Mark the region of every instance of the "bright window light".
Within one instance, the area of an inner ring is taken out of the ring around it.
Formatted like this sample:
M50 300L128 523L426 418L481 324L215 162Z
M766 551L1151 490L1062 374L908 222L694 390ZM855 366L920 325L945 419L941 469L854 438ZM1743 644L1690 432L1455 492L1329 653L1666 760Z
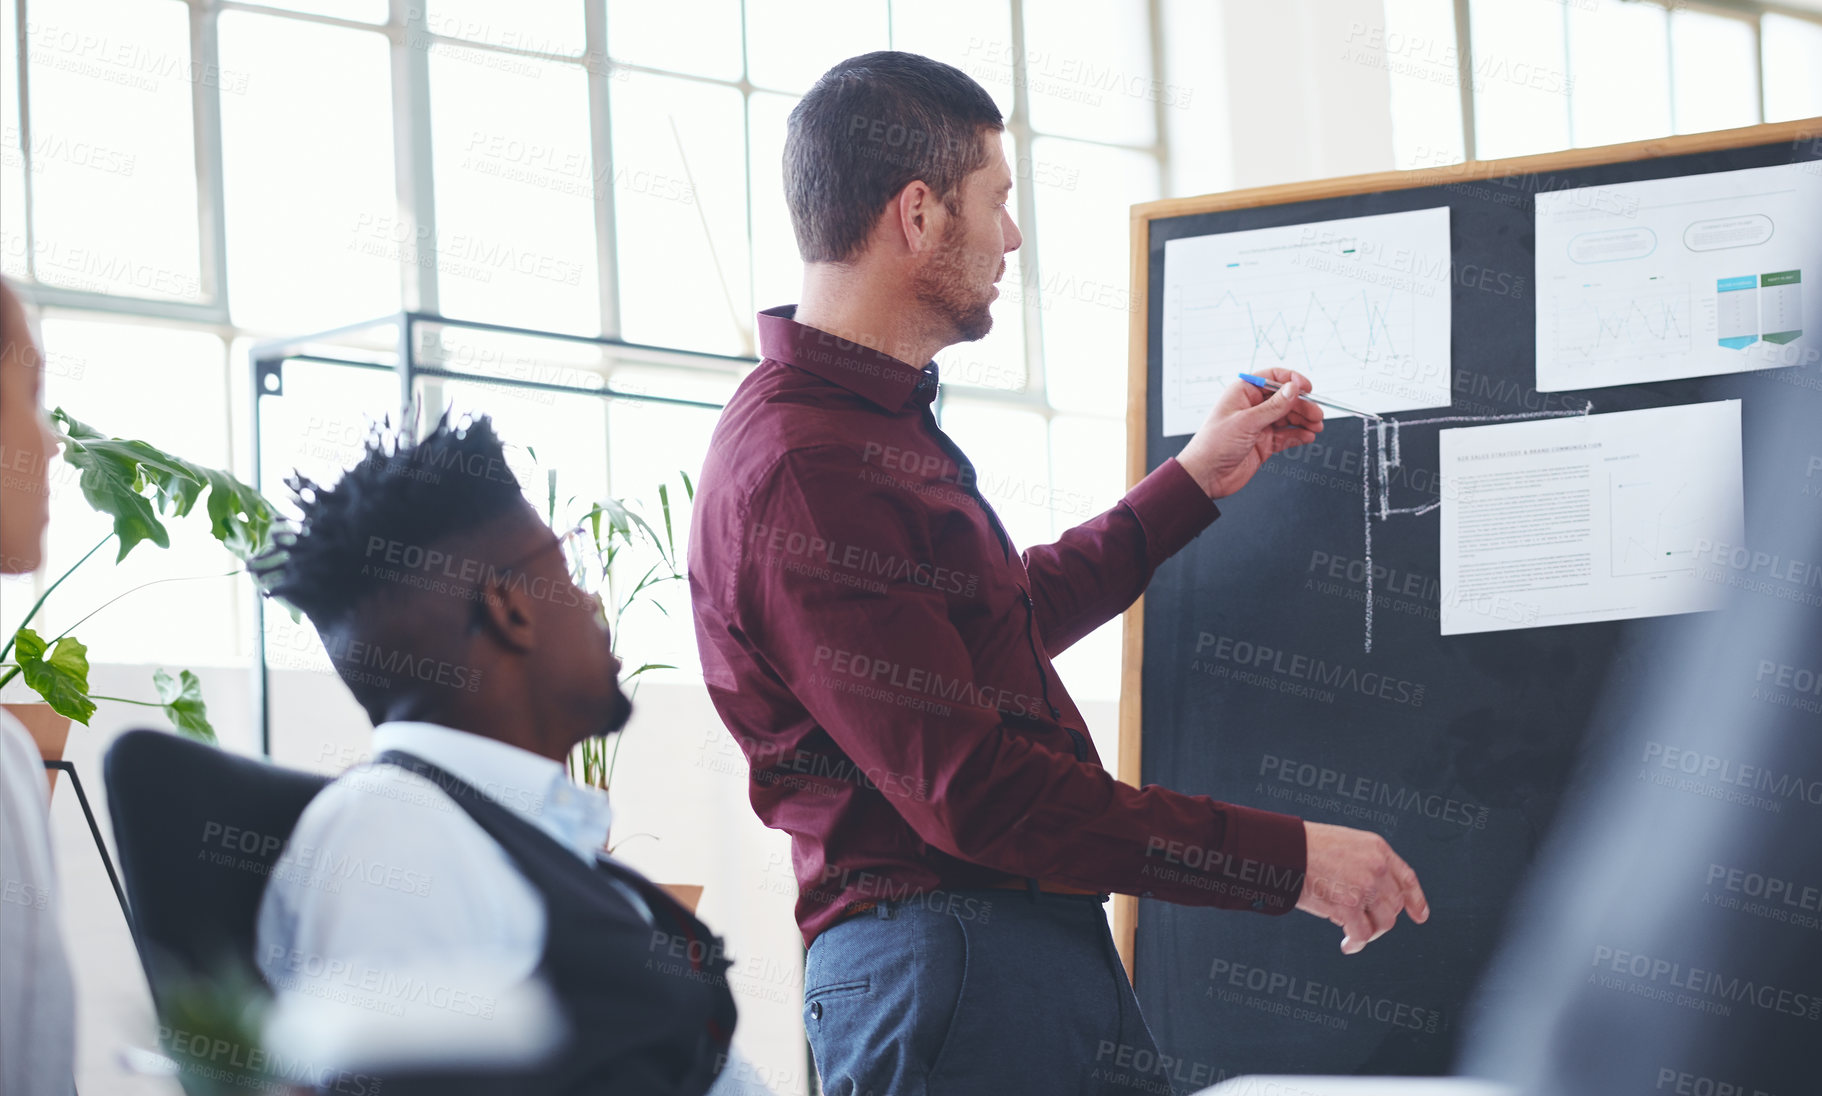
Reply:
M440 310L443 315L583 334L600 332L595 233L595 195L614 185L609 172L593 162L589 132L587 74L578 66L438 45L430 53L432 139L436 212L435 248L422 250L419 259L435 262Z
M1672 131L1667 12L1660 6L1645 3L1603 4L1587 6L1568 5L1573 140L1577 146L1598 146L1666 135Z
M1822 23L1776 14L1766 14L1760 23L1765 89L1764 94L1766 120L1771 122L1791 120L1822 115Z
M1034 187L1040 236L1037 277L1024 278L1024 297L1039 302L1045 351L1044 360L1049 401L1053 406L1091 413L1124 407L1132 303L1128 278L1130 205L1158 197L1158 165L1153 155L1040 136L1032 146L1033 169L1051 182Z
M432 250L399 215L394 182L391 114L374 106L391 100L390 60L385 35L233 10L219 16L222 68L248 74L244 94L222 96L223 149L230 301L235 321L248 327L291 334L350 323L399 309L401 269L436 260Z
M27 39L31 74L30 123L36 275L44 284L123 296L196 301L203 299L191 103L192 81L211 76L190 57L187 5L163 0L38 0L30 5ZM247 88L247 72L219 73L224 100ZM10 56L4 66L8 81L16 74Z
M1753 24L1748 20L1692 9L1672 9L1670 20L1676 130L1683 134L1751 125L1759 122L1758 62Z
M1156 139L1156 106L1161 90L1152 79L1146 0L1045 0L1025 5L1025 80L1033 127L1040 132L1085 139L1147 145ZM1005 49L985 59L989 64L1011 64L1009 42Z
M1477 160L1496 159L1564 148L1570 144L1568 96L1571 87L1565 43L1565 21L1555 4L1513 3L1508 0L1472 0L1470 20Z

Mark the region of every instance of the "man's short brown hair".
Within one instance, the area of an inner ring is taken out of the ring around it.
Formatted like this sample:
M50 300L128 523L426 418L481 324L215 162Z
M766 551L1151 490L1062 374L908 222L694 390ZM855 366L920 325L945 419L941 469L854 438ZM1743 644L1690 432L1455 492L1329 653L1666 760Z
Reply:
M982 136L1003 129L1003 116L989 93L960 69L914 53L880 51L849 58L828 70L790 113L784 155L785 194L801 256L805 262L842 262L858 255L883 208L910 182L921 180L935 192L952 213L959 212L959 185L968 174L986 165L991 149Z

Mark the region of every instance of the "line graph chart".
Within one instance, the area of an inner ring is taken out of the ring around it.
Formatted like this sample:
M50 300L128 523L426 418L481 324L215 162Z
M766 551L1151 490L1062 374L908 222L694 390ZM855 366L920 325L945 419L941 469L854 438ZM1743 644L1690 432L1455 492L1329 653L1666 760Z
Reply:
M1555 306L1554 346L1559 360L1570 368L1630 358L1663 356L1682 357L1690 353L1694 328L1691 291L1686 281L1607 289L1586 288L1580 294L1559 296Z
M1324 391L1346 401L1415 371L1411 356L1416 343L1413 297L1408 290L1343 284L1312 287L1300 272L1264 273L1244 281L1219 279L1179 287L1180 323L1172 335L1186 364L1180 376L1184 385L1213 384L1224 387L1235 371L1283 365L1319 379Z
M1610 574L1616 577L1669 574L1693 570L1697 543L1708 527L1689 478L1661 480L1623 479L1616 475L1609 479L1610 547Z
M1193 432L1237 373L1284 367L1308 375L1319 393L1379 413L1449 405L1450 278L1447 207L1433 209L1169 240L1166 244L1161 349L1164 386L1164 433L1170 435Z

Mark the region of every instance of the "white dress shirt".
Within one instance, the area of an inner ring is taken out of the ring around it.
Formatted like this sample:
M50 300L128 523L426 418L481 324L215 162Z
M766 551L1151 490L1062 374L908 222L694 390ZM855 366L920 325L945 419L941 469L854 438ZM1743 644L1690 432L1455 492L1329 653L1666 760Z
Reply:
M59 928L52 855L48 839L48 787L40 753L29 733L9 714L0 709L0 1096L16 1093L63 1094L73 1091L75 1024L74 987Z
M261 970L276 988L314 978L328 957L390 968L433 962L453 951L490 958L506 981L520 980L534 972L545 948L546 914L542 897L494 840L433 781L397 765L373 764L348 770L307 806L273 872L259 910L257 954ZM387 722L373 733L373 754L402 749L473 786L592 865L609 832L611 813L604 793L573 783L561 763L490 738L423 722ZM649 921L651 917L638 895L621 884L622 892Z
M499 844L432 780L395 765L375 764L353 768L325 788L305 809L271 876L259 910L256 951L260 970L280 994L299 993L356 1006L373 1022L397 1012L399 974L460 967L460 984L405 994L459 1012L468 1000L487 1000L533 977L544 951L548 919L543 899ZM424 722L385 722L374 730L373 755L392 750L406 751L462 780L593 865L606 840L612 815L604 792L574 784L561 763L483 736ZM604 875L649 923L652 911L632 887ZM715 1093L736 1090L718 1082Z

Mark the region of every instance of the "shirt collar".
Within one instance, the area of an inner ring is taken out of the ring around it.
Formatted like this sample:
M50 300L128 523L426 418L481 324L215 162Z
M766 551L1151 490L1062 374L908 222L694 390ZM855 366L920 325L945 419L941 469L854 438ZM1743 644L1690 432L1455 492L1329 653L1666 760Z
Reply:
M537 828L591 864L605 844L612 821L607 796L598 789L582 786L570 779L564 764L498 740L428 722L388 721L376 727L371 744L376 755L387 750L405 751L446 771Z
M865 398L891 413L913 411L929 405L935 398L940 380L938 368L934 360L921 368L874 349L794 320L796 305L785 305L759 312L757 326L762 356L803 370Z

